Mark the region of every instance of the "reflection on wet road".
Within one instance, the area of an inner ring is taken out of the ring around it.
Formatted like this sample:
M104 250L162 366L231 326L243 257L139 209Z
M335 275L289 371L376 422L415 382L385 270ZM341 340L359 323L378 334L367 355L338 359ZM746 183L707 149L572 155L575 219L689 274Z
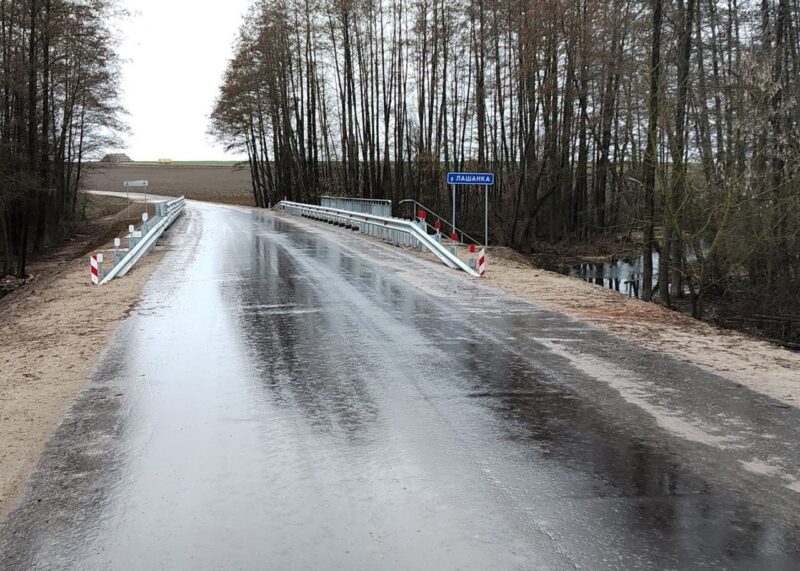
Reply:
M800 561L797 493L739 470L726 456L752 442L702 441L677 419L662 419L645 385L638 393L624 373L606 368L607 382L599 382L587 368L594 363L619 363L665 391L665 399L689 399L668 384L688 375L698 376L697 403L737 413L753 434L769 431L772 442L797 442L797 412L752 404L748 395L681 364L653 357L578 322L502 296L435 297L406 282L365 243L362 254L288 221L248 210L193 204L172 232L170 252L137 309L121 327L88 388L49 445L21 507L0 526L0 568L151 569L325 569L692 568L791 569ZM586 349L585 361L573 357Z

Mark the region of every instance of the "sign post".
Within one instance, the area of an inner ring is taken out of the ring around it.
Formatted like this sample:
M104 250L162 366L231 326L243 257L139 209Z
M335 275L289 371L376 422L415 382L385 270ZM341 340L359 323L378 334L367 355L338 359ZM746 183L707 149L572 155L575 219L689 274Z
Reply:
M130 188L144 188L145 204L145 213L147 210L147 189L150 183L146 180L137 180L135 181L124 181L123 184L126 190L126 197L128 200L128 206L130 206L129 191Z
M484 231L485 237L484 246L488 246L488 197L489 187L494 185L495 177L493 173L450 172L447 176L447 184L452 186L452 224L455 231L456 225L456 187L469 185L484 186L485 202Z

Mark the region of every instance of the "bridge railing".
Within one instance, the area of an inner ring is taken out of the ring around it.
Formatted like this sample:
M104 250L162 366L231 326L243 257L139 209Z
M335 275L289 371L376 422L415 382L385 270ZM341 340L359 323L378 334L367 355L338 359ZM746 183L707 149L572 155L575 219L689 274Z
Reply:
M354 212L346 210L285 201L275 205L290 214L307 218L341 225L358 230L365 234L383 239L392 243L397 246L405 246L414 247L431 252L449 267L462 270L472 276L479 277L478 273L428 233L426 226L412 221L401 219Z
M460 237L459 241L465 244L472 243L479 247L487 246L468 234L461 229L453 226L447 219L438 214L421 203L413 199L405 199L398 202L398 206L405 204L412 204L416 210L416 211L423 210L435 218L438 219L445 228L449 228L451 232L454 232ZM435 230L440 231L428 222L428 227ZM451 233L447 232L448 236Z
M324 207L385 217L392 217L392 202L389 200L369 199L340 197L323 196L321 199L321 206Z

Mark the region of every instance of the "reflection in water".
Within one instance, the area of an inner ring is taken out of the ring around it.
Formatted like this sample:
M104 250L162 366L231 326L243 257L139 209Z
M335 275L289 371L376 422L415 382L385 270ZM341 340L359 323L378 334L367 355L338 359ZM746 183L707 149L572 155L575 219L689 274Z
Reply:
M584 512L567 520L608 523L619 543L634 552L645 551L666 566L714 565L771 563L782 568L798 553L793 530L754 511L748 501L702 478L664 445L658 446L641 438L631 426L642 422L641 416L621 417L569 383L567 374L535 366L536 354L522 356L500 344L486 345L467 317L452 307L427 297L356 257L305 234L290 231L282 235L253 235L247 262L242 264L241 279L231 280L229 296L261 377L258 387L266 399L290 412L299 412L320 435L346 445L375 445L387 434L373 430L391 410L372 393L389 372L385 354L404 348L401 358L413 377L425 379L419 388L427 399L440 399L442 395L465 395L465 400L435 401L449 428L460 434L478 430L485 447L476 449L480 457L500 454L494 475L506 485L520 477L519 496L536 506L542 500ZM511 311L494 316L509 336L521 338L538 327L536 315ZM525 478L541 477L542 471L555 473L548 497L542 498L536 489L525 490ZM383 333L358 311L374 307L390 319L397 332ZM413 344L400 344L399 336L412 326ZM613 270L620 276L641 266L631 264ZM335 276L336 283L326 283L326 276Z
M238 305L238 320L251 349L255 365L261 376L261 387L268 391L270 400L286 407L299 407L312 424L320 430L333 433L341 432L349 439L359 440L367 435L369 425L376 421L377 411L360 372L363 368L360 355L347 346L348 330L331 303L297 263L273 236L252 236L250 265L242 273L242 279L233 281L231 296ZM320 241L307 238L298 240L296 247L304 250L313 258L327 260L341 255L333 252ZM254 276L265 277L257 288L251 287Z
M573 277L577 277L589 282L614 290L628 296L637 297L641 296L643 266L644 256L637 257L639 258L619 260L613 263L598 263L586 262L570 267L565 273ZM653 286L656 287L658 283L659 252L653 252Z
M561 272L567 275L580 278L585 281L611 289L623 294L637 298L641 296L644 255L622 259L610 262L599 263L591 262L583 262L570 267ZM658 288L660 256L655 250L652 254L653 267L652 288ZM686 261L694 261L696 257L691 248L687 246ZM685 293L690 293L688 286L683 285Z
M532 367L531 360L497 347L489 348L475 341L467 331L456 358L461 367L460 378L472 400L496 414L506 442L513 443L515 453L534 466L553 464L588 479L588 486L578 496L609 500L619 521L628 531L624 534L653 536L661 544L652 546L683 566L703 561L709 564L720 564L719 553L737 563L769 561L783 569L799 555L795 532L752 508L750 503L735 492L712 484L688 467L664 445L656 446L641 439L632 428L643 421L638 417L626 418L613 415L599 402L564 383L563 372L556 378L543 368ZM499 328L513 336L536 329L534 317L510 313L496 318ZM427 332L433 340L453 325L450 316L430 311ZM570 497L557 500L566 504L571 503L577 490L571 489ZM574 478L558 476L575 486Z

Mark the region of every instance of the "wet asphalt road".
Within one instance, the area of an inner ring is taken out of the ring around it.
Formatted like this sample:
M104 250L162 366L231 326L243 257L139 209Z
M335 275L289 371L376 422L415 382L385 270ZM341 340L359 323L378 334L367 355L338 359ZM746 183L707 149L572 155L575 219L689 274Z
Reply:
M789 488L798 472L800 413L691 367L636 348L579 322L490 291L441 267L430 265L408 282L409 257L353 236L261 212L193 203L169 234L169 251L138 306L121 326L86 389L49 444L20 506L0 525L1 569L573 569L787 569L800 568L800 493ZM769 459L783 470L743 470L743 461Z

